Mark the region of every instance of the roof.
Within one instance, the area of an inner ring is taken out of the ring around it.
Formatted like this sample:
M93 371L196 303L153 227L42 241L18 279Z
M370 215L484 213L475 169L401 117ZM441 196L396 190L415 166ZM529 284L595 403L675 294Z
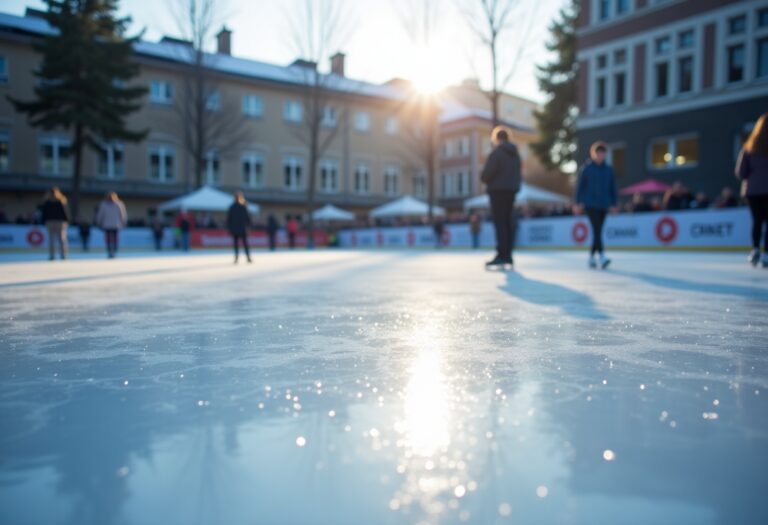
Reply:
M265 81L296 85L305 85L309 80L308 75L320 74L297 65L283 66L218 53L205 53L204 62L211 69L224 73ZM323 86L333 91L391 100L402 100L405 95L403 91L389 85L380 85L352 79L334 74L321 74ZM162 42L139 41L135 46L135 52L141 56L178 63L192 63L193 56L188 45L167 40ZM34 36L47 36L55 33L46 20L35 16L20 16L0 12L0 30L26 34Z
M440 124L447 124L475 118L485 121L489 123L493 121L493 115L491 111L477 108L468 107L456 102L447 102L442 104L443 111L440 117ZM506 120L502 120L502 124L516 130L532 133L536 131L532 128L514 123Z

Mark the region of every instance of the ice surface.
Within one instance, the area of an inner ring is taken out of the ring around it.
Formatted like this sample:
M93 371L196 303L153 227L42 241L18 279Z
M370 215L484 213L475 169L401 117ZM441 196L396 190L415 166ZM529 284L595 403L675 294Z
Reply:
M0 264L0 521L5 525L40 524L452 524L456 523L683 524L768 523L768 380L767 357L768 270L748 268L743 254L616 254L612 271L588 271L584 253L525 253L517 256L517 273L485 272L482 254L464 252L320 251L256 255L254 265L232 266L229 254L72 260L62 263L10 261Z

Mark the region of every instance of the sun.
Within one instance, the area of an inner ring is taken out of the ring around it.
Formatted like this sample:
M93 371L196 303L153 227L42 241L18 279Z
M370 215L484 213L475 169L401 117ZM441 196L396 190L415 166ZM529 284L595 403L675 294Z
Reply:
M451 84L451 80L448 76L451 70L449 66L443 63L445 58L439 53L433 50L426 48L422 48L414 52L411 62L411 72L410 79L415 90L421 94L426 95L433 96L438 94Z

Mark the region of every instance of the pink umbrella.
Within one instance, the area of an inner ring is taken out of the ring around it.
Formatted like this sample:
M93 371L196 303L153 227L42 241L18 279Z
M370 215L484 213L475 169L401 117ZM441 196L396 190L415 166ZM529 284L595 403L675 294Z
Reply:
M633 195L636 193L644 194L659 193L665 193L671 186L651 178L636 184L632 185L621 190L620 194L625 196L628 195Z

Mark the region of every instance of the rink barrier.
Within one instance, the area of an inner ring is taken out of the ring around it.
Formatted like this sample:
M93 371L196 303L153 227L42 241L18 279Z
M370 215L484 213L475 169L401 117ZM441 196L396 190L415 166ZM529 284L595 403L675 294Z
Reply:
M607 248L661 250L716 250L745 249L751 245L751 218L747 208L731 208L733 209L610 215L605 223L604 240ZM592 235L588 219L584 216L524 219L518 222L516 246L522 248L545 249L578 249L591 245ZM437 241L431 226L408 227L376 228L345 230L339 233L340 246L347 248L407 248L434 247ZM446 224L443 242L445 247L464 248L473 246L469 224ZM496 245L493 225L487 222L482 224L480 246L489 247Z

